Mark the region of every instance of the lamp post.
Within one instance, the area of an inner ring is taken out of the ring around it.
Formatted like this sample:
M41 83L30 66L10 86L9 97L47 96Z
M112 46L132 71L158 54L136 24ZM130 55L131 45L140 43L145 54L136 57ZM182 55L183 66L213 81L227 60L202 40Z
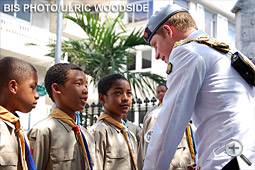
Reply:
M58 10L57 15L57 27L56 34L57 36L56 41L55 60L55 64L60 62L61 56L61 49L62 43L61 39L62 33L62 26L63 14L61 10ZM59 0L57 1L58 9L62 9L59 7L63 6L63 0Z

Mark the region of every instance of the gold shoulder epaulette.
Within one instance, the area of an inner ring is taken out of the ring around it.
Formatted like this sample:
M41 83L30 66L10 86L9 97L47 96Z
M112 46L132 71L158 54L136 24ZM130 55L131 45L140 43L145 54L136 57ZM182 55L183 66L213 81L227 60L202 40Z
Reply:
M249 61L249 59L238 52L232 53L230 51L230 47L226 43L220 42L214 39L207 37L203 36L198 38L192 38L186 39L176 42L173 48L173 49L179 47L177 46L183 45L187 43L193 42L197 42L211 47L221 52L225 53L230 54L231 58L231 64L236 70L247 82L255 87L255 67L251 61Z
M217 50L227 53L230 51L230 47L226 43L217 41L217 40L209 38L210 37L203 36L202 37L196 38L190 38L178 41L179 42L176 42L173 48L173 49L181 45L192 42L196 42L204 44L209 46Z

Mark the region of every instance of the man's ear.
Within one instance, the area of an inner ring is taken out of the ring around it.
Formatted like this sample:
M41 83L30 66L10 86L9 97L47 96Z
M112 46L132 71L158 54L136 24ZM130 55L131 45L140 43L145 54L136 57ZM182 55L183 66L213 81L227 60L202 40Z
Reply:
M8 84L9 91L13 94L16 94L18 89L18 84L16 80L10 80Z
M53 93L60 94L61 94L61 89L60 91L61 87L59 87L60 85L56 83L53 83L51 86L52 91L52 95Z
M101 94L99 94L99 99L102 104L104 104L106 102L105 95Z
M174 32L173 31L172 26L167 25L163 25L163 29L166 34L167 35L171 37L172 37Z

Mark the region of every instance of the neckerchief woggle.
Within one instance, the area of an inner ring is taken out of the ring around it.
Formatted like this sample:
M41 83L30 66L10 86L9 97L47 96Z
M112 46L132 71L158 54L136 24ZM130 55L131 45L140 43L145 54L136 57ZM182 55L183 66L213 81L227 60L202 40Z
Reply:
M134 151L133 145L130 137L130 134L128 133L129 140L133 151ZM128 128L128 127L124 120L122 120L122 121L124 125L124 126Z

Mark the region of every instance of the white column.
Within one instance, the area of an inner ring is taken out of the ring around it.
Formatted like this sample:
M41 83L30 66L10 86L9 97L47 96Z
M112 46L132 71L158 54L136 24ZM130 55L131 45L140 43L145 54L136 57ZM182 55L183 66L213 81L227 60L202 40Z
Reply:
M197 4L197 9L196 18L194 18L197 24L197 27L202 30L205 30L205 11L203 6L199 4Z
M141 71L142 69L142 51L140 50L139 49L136 53L136 71Z
M190 15L191 13L191 15L195 20L197 17L197 8L196 3L192 2L189 2L189 6L188 4L189 8L188 6L189 10L188 8Z
M216 21L216 38L220 41L227 42L228 38L228 19L225 17L219 14L217 14Z

